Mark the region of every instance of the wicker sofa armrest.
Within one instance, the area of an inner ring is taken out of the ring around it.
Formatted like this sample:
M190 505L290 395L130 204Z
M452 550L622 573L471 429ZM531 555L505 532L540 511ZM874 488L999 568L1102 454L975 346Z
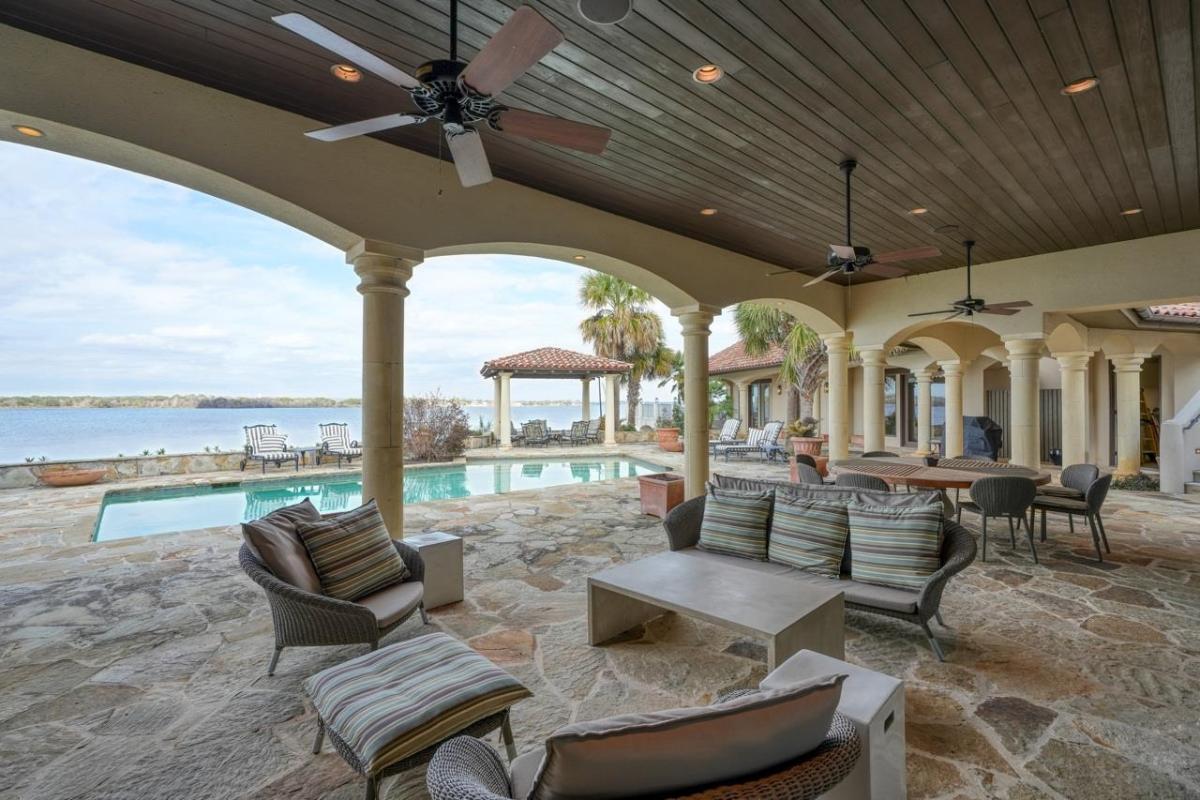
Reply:
M669 548L673 551L695 546L699 540L700 530L704 512L705 500L704 495L684 502L671 510L663 520L663 525L668 537Z
M459 736L445 742L437 750L428 766L426 780L427 788L432 800L511 800L512 794L506 766L494 749L480 740L470 736Z
M244 542L239 551L239 563L250 578L263 588L273 606L278 603L310 614L340 618L366 626L368 631L378 628L374 614L364 606L324 595L308 592L278 578L262 564Z
M417 549L399 540L393 540L393 543L398 553L406 565L410 573L409 581L413 581L424 582L424 566L422 557Z
M950 578L964 569L974 561L977 550L975 539L966 529L952 521L946 520L941 556L942 566L929 576L920 592L917 603L918 614L922 620L928 620L938 610L943 592Z

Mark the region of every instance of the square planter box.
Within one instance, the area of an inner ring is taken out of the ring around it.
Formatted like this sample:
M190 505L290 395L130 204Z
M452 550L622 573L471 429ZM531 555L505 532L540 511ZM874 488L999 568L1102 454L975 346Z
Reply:
M639 477L641 504L642 513L664 518L671 509L683 502L684 498L684 476L672 473L660 473Z

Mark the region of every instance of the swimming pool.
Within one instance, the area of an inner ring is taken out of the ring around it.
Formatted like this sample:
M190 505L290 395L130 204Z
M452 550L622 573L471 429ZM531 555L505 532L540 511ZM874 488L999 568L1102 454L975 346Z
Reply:
M94 542L234 524L258 518L278 508L309 498L324 514L354 508L362 503L361 476L357 473L173 487L143 490L118 490L105 494L93 533ZM574 483L582 483L663 472L664 468L641 460L625 458L562 458L539 460L490 460L451 465L407 469L404 478L404 502L409 504L511 492Z

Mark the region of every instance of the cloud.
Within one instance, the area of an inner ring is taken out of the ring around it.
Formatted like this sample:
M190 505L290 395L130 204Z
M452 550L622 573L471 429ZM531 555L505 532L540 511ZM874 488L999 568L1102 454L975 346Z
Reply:
M361 392L361 301L354 276L339 251L281 223L206 195L133 173L21 145L0 145L0 339L0 394L107 394L178 393L358 396ZM435 258L417 267L411 282L405 320L406 392L421 393L440 388L445 394L490 399L492 386L478 375L486 359L548 345L588 351L579 335L578 281L583 271L573 264L523 257L488 255ZM520 399L576 398L578 386L558 381L522 381L515 392ZM721 316L713 323L712 353L735 341L730 318ZM682 347L679 326L658 303L669 345ZM667 390L647 384L647 395L666 398Z

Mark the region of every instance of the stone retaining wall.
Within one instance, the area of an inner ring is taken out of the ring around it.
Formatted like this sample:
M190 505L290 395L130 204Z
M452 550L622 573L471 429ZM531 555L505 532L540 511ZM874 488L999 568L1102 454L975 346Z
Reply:
M0 464L0 489L33 487L40 483L38 477L43 469L55 467L86 469L104 469L106 473L102 481L107 482L125 479L160 475L202 473L239 469L243 456L241 452L179 454L155 456L135 456L111 459L55 461L15 464Z

